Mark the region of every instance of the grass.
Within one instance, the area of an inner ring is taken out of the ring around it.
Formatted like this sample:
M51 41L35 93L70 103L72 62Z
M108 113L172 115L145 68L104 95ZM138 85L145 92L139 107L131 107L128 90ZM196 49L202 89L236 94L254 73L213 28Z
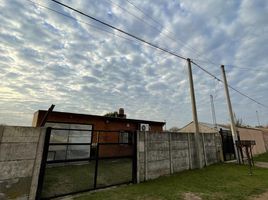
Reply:
M268 162L268 152L265 153L261 154L260 154L254 157L254 161L261 162Z
M216 164L200 170L196 170L186 171L172 175L173 176L164 177L139 184L124 186L99 192L84 194L78 197L75 197L75 200L88 200L92 199L97 200L103 199L116 200L120 199L139 200L174 200L183 199L185 193L189 192L198 195L203 199L216 200L239 200L248 199L250 196L259 194L265 192L268 187L268 169L254 167L252 177L248 173L248 167L244 165L228 164Z
M52 197L58 195L66 194L86 190L93 189L94 187L95 161L89 162L78 165L70 165L60 166L55 165L51 167L47 167L45 172L44 183L42 193L42 197ZM98 167L97 187L102 187L106 186L120 183L129 182L132 180L132 163L131 159L110 159L108 160L99 160Z

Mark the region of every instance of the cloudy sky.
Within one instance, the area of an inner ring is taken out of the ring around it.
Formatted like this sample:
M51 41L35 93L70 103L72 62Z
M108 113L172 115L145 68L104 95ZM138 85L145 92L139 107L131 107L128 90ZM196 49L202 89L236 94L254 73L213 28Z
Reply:
M153 48L58 5L49 0L32 0L40 5L35 4L27 0L0 0L0 108L0 124L21 125L31 125L33 114L36 110L49 108L51 104L56 104L55 110L61 111L102 115L107 112L114 111L121 107L125 108L126 115L130 118L167 121L167 128L174 126L181 127L192 120L191 105L186 61ZM229 84L247 95L268 106L268 1L262 0L205 0L180 0L154 0L148 1L134 0L60 0L77 9L146 40L185 57L189 57L206 69L222 79L220 65L225 64ZM199 121L212 122L210 103L210 95L214 95L217 123L228 123L229 119L223 85L193 65L194 80ZM258 125L256 112L257 110L261 124L268 124L268 108L261 106L233 91L230 91L234 111L237 117L242 119L245 124Z

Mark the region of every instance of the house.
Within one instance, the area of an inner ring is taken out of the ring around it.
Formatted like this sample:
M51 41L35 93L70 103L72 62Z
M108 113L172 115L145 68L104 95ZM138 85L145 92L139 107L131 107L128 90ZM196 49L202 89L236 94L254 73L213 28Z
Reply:
M50 141L52 142L59 143L59 141L67 143L91 143L91 149L98 143L100 144L99 153L102 157L123 156L129 156L133 151L134 136L134 132L140 130L149 131L163 131L164 122L150 121L146 120L132 119L127 118L123 108L120 108L117 116L114 117L84 114L61 112L51 112L48 116L45 126L55 128L60 128L64 130L53 131ZM39 127L47 111L43 110L37 110L34 114L32 126ZM58 156L63 158L58 150L52 157ZM73 154L67 154L71 158L78 156ZM68 139L65 135L68 135ZM62 150L63 155L64 150Z
M240 140L254 140L256 143L252 150L253 155L261 154L266 152L266 149L264 139L264 134L262 130L254 128L248 127L237 127L237 130L239 134L240 138Z
M232 140L232 138L230 126L226 125L221 125L217 124L216 126L212 124L207 123L199 122L199 132L202 133L212 133L219 132L221 135L223 143L223 153L226 152L229 154L234 150L231 149L233 145ZM264 153L266 152L266 150L264 138L264 131L259 129L247 127L237 127L237 130L239 134L240 140L254 140L256 143L252 150L253 155ZM195 131L195 127L193 123L194 122L191 122L185 126L181 129L180 128L180 132L193 132ZM219 131L222 130L221 132ZM232 143L231 145L229 144Z
M260 129L263 133L263 137L266 149L266 152L268 152L268 128L258 128L259 131Z

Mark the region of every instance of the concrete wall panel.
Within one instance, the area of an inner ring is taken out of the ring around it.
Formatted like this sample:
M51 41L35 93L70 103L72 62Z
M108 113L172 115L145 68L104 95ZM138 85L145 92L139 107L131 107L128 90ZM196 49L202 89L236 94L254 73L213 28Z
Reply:
M32 171L34 162L33 160L23 160L19 161L10 161L0 162L0 174L1 180L11 179L15 177L18 178L25 177L29 177L32 175Z
M138 162L139 170L138 168L139 178L138 182L145 181L149 179L153 179L163 175L167 175L184 170L198 168L197 155L195 144L195 139L193 133L175 133L163 132L159 133L155 132L147 132L148 137L144 137L144 132L139 132L138 148L137 150L139 155L138 158ZM204 144L205 154L204 156L202 137L199 138L201 145L201 157L202 165L215 163L219 161L217 154L218 150L218 145L220 145L217 138L214 133L208 133L204 135ZM141 142L144 146L141 150L140 146ZM147 138L147 141L144 139Z
M37 143L3 143L0 147L0 161L18 160L31 159L35 159L35 151L37 147Z
M42 155L44 140L45 129L39 128L28 127L8 126L2 126L0 129L0 199L18 199L25 200L29 199L31 200L35 199L35 195L38 179L39 171ZM29 193L33 190L32 194ZM43 137L40 137L41 133Z

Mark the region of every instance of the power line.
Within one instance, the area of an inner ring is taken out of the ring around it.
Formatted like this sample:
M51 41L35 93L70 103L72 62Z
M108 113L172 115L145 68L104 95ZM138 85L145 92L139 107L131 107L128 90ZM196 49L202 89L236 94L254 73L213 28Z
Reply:
M198 57L199 55L199 54L194 52L195 51L193 48L187 47L185 43L181 40L177 39L179 40L174 39L174 35L172 33L173 37L172 37L169 35L162 32L162 30L148 22L142 18L134 14L125 8L115 3L111 0L105 0L111 2L109 3L118 7L122 10L123 10L129 14L130 15L141 21L145 24L149 25L151 27L155 30L159 32L160 32L160 36L161 34L167 37L171 40L175 42L175 43L179 42L180 43L184 46L193 51L194 55L195 53ZM159 22L157 23L161 25L160 26L164 28L164 31L170 34L170 32L165 29L163 25L162 26ZM139 9L140 12L144 15L145 15L144 12L143 12ZM133 5L132 3L131 5ZM177 51L176 49L175 51Z
M52 1L67 8L76 12L91 19L117 31L129 36L150 46L160 50L164 52L168 53L181 59L185 60L188 59L171 51L161 47L157 45L147 41L146 40L136 36L132 34L114 26L107 23L101 20L84 13L84 12L78 10L60 2L56 0L50 0Z
M259 66L261 65L255 66L255 65L250 67L250 66L241 67L241 66L230 64L226 64L223 66L228 67L233 67L235 69L249 70L253 71L257 71L264 72L268 73L268 68L267 70L263 70L254 68L251 67L262 67L265 65ZM208 61L197 59L195 59L195 58L191 60L203 63L208 63L219 66L220 65L222 64L218 63L212 62L214 63L212 63Z
M76 12L91 19L100 23L108 27L120 32L133 38L144 43L157 49L165 52L172 55L184 60L186 60L186 58L182 56L176 54L169 50L163 48L159 46L145 40L134 35L116 27L96 18L82 12L78 10L60 2L56 0L50 0L52 1L67 8ZM256 103L265 107L268 108L268 106L265 105L259 102L245 94L241 92L233 87L229 85L227 86L232 89L241 95L255 102ZM221 82L223 82L223 81L207 70L205 69L201 66L193 61L191 61L192 63L203 71L211 76L217 80ZM29 0L27 1L31 1L31 2L33 1Z
M241 95L260 105L266 108L268 108L268 106L263 104L249 96L241 92L232 86L228 84L228 87L233 90L240 94ZM203 68L203 67L196 63L192 61L190 62L192 63L203 71L211 76L220 82L224 83L223 82L223 81L207 70Z
M44 8L48 10L63 16L78 22L83 23L94 28L107 33L121 38L132 42L136 42L136 41L129 39L131 38L126 38L126 37L116 34L107 30L101 28L89 23L83 21L71 16L64 13L48 7L41 4L33 1L31 0L26 0L42 8Z
M240 67L236 65L224 65L228 67L228 66L231 67L238 69L244 70L249 71L247 70L255 71L264 72L268 73L268 70L262 70L248 67Z
M125 37L114 33L107 30L101 28L89 23L85 22L74 17L70 16L66 14L56 10L48 7L36 2L34 2L31 0L26 0L37 6L41 8L43 8L55 13L61 15L70 19L78 22L83 23L94 28L107 33L115 36L129 41L134 42L136 43L137 41ZM169 55L172 56L174 55ZM159 50L158 52L160 52Z
M145 16L149 18L157 24L160 25L167 34L172 34L173 37L175 36L176 37L174 32L168 30L159 22L155 19L140 8L132 2L130 0L126 0L127 2L139 11ZM183 40L177 39L177 40L173 38L172 37L172 40L175 40L176 42L180 42L184 47L190 50L196 55L199 57L203 54L197 51L197 50L186 44L185 44ZM213 63L213 61L211 61L211 60L207 58L208 62ZM165 35L170 38L170 36L165 34L163 35Z

